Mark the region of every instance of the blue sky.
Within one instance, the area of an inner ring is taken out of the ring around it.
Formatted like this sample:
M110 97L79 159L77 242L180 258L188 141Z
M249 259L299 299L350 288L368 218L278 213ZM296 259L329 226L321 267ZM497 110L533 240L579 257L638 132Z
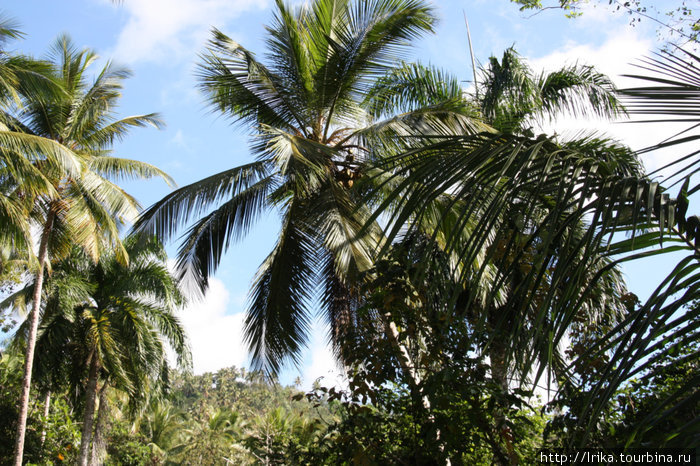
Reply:
M264 53L264 26L270 19L273 2L257 0L124 0L119 6L104 0L21 0L2 5L3 12L18 21L26 39L12 43L15 49L41 57L59 34L68 32L78 46L94 48L102 57L130 67L135 75L127 81L120 111L122 116L159 111L168 126L164 130L138 129L116 147L116 155L147 161L169 172L181 186L228 168L250 161L246 129L234 126L231 121L210 112L197 88L195 74L198 55L203 52L211 27L216 27L260 56ZM472 75L463 12L468 15L476 59L481 63L512 45L536 67L550 69L577 62L593 64L613 77L632 70L628 64L657 47L655 27L649 22L630 28L626 15L612 15L605 5L587 8L583 17L570 21L559 11L546 11L533 16L505 0L434 1L440 20L436 34L417 43L413 56L406 57L444 67L463 79L466 88ZM205 299L183 311L183 319L191 335L196 373L233 364L245 365L247 356L240 338L246 294L257 267L271 249L277 232L277 220L274 214L256 227L246 240L229 249ZM660 140L669 129L620 124L563 119L555 125L557 132L576 131L585 127L604 130L636 148ZM290 382L298 375L304 379L304 387L334 367L332 358L325 344L325 329L318 323L302 368L286 370L281 381ZM625 268L631 290L646 297L670 266L669 260ZM158 180L125 185L146 207L168 193L168 187ZM650 168L659 166L662 155L645 160Z

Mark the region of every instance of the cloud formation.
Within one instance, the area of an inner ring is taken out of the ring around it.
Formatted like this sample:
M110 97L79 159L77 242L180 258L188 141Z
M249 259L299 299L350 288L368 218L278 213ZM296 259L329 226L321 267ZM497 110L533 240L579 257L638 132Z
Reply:
M634 66L640 59L650 56L655 49L653 40L643 38L634 28L624 28L609 36L605 42L598 47L571 43L561 49L542 57L531 59L530 63L535 70L546 70L551 71L566 65L578 64L595 66L598 70L610 76L618 88L642 86L646 83L621 75L645 72ZM622 121L612 124L605 120L585 119L570 117L558 118L555 123L544 125L544 129L550 131L555 130L564 136L577 134L583 131L595 131L613 138L637 150L650 146L679 131L678 124L654 124L652 132L649 125ZM643 157L648 172L667 164L674 155L671 151L656 151Z
M333 350L326 340L327 330L327 326L323 325L316 325L313 331L313 343L311 346L311 353L310 362L304 369L302 377L302 389L306 390L310 390L316 380L319 380L319 384L328 388L333 387L345 389L348 387L348 382L343 371L340 368L336 361Z
M268 0L126 0L120 7L128 11L129 19L119 35L114 54L120 62L131 63L146 61L161 63L192 56L192 50L198 50L206 38L211 27L216 26L222 27L227 22L252 9L260 9L267 6Z
M247 351L243 339L244 313L240 311L240 304L235 298L233 304L229 292L222 281L211 277L209 288L203 300L192 303L179 314L188 335L192 352L194 374L200 374L206 372L213 372L219 369L231 366L243 367L247 359ZM228 313L229 303L239 308L239 312L233 313Z

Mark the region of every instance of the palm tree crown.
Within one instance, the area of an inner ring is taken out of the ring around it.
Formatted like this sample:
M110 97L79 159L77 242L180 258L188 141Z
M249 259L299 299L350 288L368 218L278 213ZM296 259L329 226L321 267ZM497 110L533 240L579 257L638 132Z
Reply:
M400 59L410 40L433 30L433 10L420 0L378 0L367 2L340 0L318 0L293 10L279 0L273 23L268 29L266 64L258 61L255 55L216 29L200 68L201 85L213 107L253 130L255 162L228 170L177 190L150 208L137 223L135 229L167 239L191 219L203 215L189 228L179 253L179 270L203 288L230 242L243 236L262 212L273 208L281 212L282 226L278 242L261 267L253 285L245 330L255 363L275 373L286 359L298 362L301 349L307 340L310 318L310 303L317 288L323 295L321 302L336 347L344 331L352 326L352 277L371 266L373 251L380 239L375 229L359 238L357 234L367 215L367 208L359 207L351 186L361 172L362 163L376 154L376 148L367 143L381 131L399 131L403 121L417 115L401 115L384 122L374 121L367 99L379 79ZM434 108L435 113L460 115L464 108Z
M174 312L184 303L178 284L168 269L164 249L158 241L138 241L130 237L124 244L130 259L127 265L120 262L115 252L102 254L98 262L94 262L82 251L76 248L70 256L52 265L52 273L44 290L43 316L37 343L35 374L51 386L63 386L67 379L85 400L85 417L81 447L81 461L86 461L91 439L96 396L112 386L128 394L132 410L144 406L150 398L155 398L167 385L169 372L166 349L169 345L182 367L188 368L190 359L184 330ZM34 291L33 282L4 301L5 306L30 301ZM106 397L100 396L101 410L105 410Z

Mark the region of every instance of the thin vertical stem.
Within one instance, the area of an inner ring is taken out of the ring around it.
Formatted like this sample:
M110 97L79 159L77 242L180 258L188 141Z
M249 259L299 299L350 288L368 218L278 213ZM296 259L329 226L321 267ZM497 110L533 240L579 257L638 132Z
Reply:
M54 210L50 208L41 238L38 259L39 265L34 284L34 291L32 299L32 308L29 317L29 332L27 338L27 346L25 356L25 364L20 401L20 409L17 426L14 459L14 466L22 466L24 445L29 404L34 355L38 330L42 291L44 279L44 271L48 255L48 242L52 229L55 216Z

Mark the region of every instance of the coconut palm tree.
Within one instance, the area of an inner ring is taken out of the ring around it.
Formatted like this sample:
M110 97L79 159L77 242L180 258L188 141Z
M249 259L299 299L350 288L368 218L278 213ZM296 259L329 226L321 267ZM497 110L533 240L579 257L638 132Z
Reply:
M184 303L177 282L168 269L164 249L156 240L145 242L129 238L123 244L130 259L127 265L120 262L116 251L103 253L96 263L81 250L76 249L71 256L53 264L51 276L44 289L43 317L37 345L35 373L41 379L70 380L84 399L83 428L79 464L88 464L91 440L93 436L96 402L100 398L98 421L106 416L101 414L108 410L106 392L110 387L126 392L133 410L154 398L167 382L168 367L166 345L172 348L181 366L188 368L190 358L184 330L174 312ZM27 302L34 295L34 284L29 284L4 303ZM98 428L94 433L96 445L103 434Z
M174 449L181 449L182 439L186 425L186 416L184 412L176 408L171 403L153 400L138 421L139 431L148 439L150 447L167 461L168 457L171 456Z
M505 50L500 60L493 56L489 58L488 65L480 69L480 78L476 84L473 96L486 120L494 127L504 132L518 133L533 127L535 124L554 120L560 116L614 118L623 114L624 110L614 92L615 87L608 77L589 65L579 65L567 66L551 72L542 71L538 76L512 46Z
M103 247L114 249L119 259L126 262L127 255L119 239L119 226L137 215L139 204L110 179L162 177L170 183L170 178L160 170L146 163L110 156L111 143L125 136L130 128L149 125L158 127L161 123L155 114L133 116L117 120L114 115L123 81L129 74L127 70L108 64L100 72L93 83L89 84L88 68L98 56L90 50L77 50L67 36L61 36L51 49L49 78L60 86L62 92L49 98L45 95L25 96L21 106L8 117L7 124L13 133L52 141L76 156L78 163L71 173L41 159L31 161L47 188L42 191L28 189L25 183L10 179L3 191L9 196L24 200L31 209L26 216L39 230L38 265L34 282L34 294L28 320L25 376L23 382L17 433L15 464L21 463L34 353L45 270L50 261L56 261L70 253L73 245L80 245L90 257L97 260Z
M378 144L389 140L388 134L405 134L408 127L417 121L432 125L449 124L468 132L485 126L473 121L473 111L461 101L444 102L378 121L369 110L368 98L375 82L400 60L410 40L432 30L434 22L433 10L422 0L380 0L369 2L338 0L317 0L293 10L279 0L272 25L268 29L266 63L216 29L200 68L200 84L214 108L251 128L255 136L252 148L257 160L183 187L149 208L137 222L136 230L168 239L181 227L198 216L185 235L179 254L179 267L183 276L188 276L203 288L232 240L241 239L264 211L278 210L283 223L277 243L259 270L252 288L246 322L246 335L255 365L276 373L285 361L299 362L300 352L308 337L312 299L317 289L322 296L321 309L331 327L331 338L338 352L345 334L352 330L355 304L359 298L356 277L373 263L373 252L382 239L376 226L370 225L362 236L358 232L368 214L353 187L367 161L381 154Z

